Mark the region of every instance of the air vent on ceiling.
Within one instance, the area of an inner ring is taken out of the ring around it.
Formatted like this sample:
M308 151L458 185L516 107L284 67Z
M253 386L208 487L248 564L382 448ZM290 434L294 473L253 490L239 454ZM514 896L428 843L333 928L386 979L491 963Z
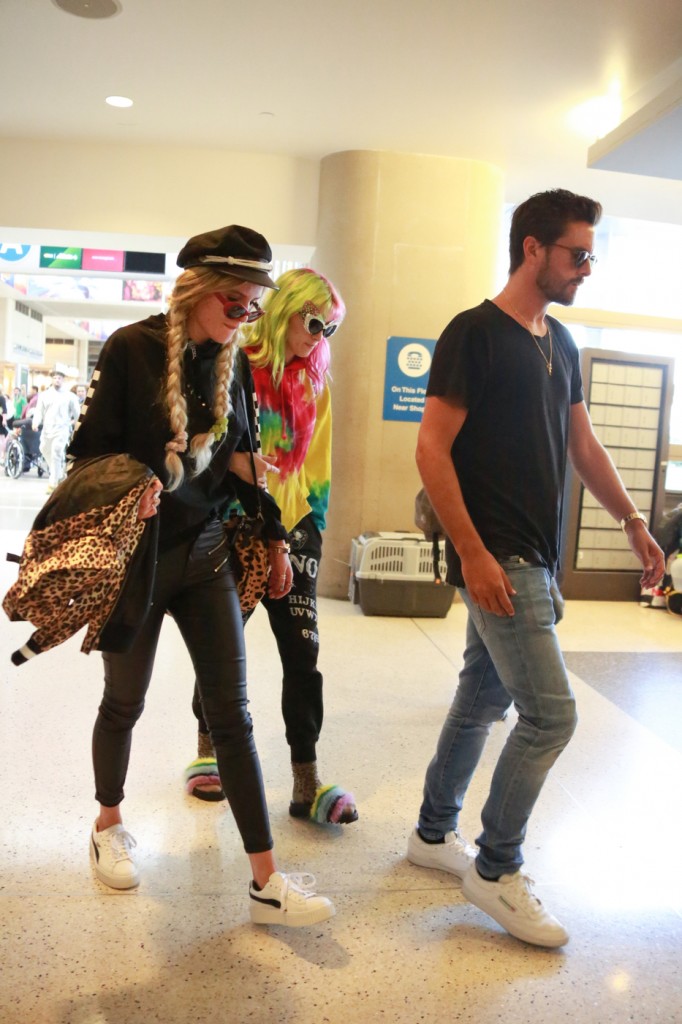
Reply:
M21 302L15 300L15 308L17 312L23 315L34 319L42 323L43 317L41 313L33 309Z
M101 19L111 17L121 12L121 3L117 0L52 0L54 5L69 14L88 19Z

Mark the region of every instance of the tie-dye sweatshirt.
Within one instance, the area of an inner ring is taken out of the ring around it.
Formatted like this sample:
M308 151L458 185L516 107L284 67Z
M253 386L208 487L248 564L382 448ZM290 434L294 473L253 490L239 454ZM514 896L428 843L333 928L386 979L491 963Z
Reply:
M295 358L285 366L280 387L274 388L269 368L251 366L259 405L261 442L263 455L275 457L280 474L268 474L268 489L281 510L283 524L289 532L309 513L320 530L325 529L331 479L331 398L328 384L316 397L306 369L306 359Z

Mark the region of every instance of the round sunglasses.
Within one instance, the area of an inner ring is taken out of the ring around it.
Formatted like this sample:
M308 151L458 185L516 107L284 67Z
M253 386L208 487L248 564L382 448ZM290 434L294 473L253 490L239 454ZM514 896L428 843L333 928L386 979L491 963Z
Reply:
M321 318L317 310L313 311L304 307L299 313L299 315L303 321L305 330L312 336L322 333L325 338L329 338L334 334L340 324L334 320L327 323Z

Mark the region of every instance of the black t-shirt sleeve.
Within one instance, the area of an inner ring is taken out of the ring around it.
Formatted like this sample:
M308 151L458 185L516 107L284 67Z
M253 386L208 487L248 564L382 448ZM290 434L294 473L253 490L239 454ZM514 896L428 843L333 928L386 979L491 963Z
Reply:
M560 341L570 363L569 400L571 405L578 404L584 400L584 393L580 361L580 352L571 334L561 322L551 317L551 329L556 339Z
M579 350L574 346L575 350L573 355L570 391L570 401L571 405L578 404L584 400L584 393L581 372Z
M436 345L426 395L452 399L468 410L475 409L481 400L485 385L488 361L486 340L483 334L467 316L459 315L446 327Z

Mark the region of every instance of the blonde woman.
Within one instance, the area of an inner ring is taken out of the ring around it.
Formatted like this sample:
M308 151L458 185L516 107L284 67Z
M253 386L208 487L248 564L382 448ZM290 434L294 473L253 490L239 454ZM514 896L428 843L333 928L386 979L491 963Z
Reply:
M69 454L76 459L111 453L127 453L150 467L156 478L141 501L140 518L158 516L158 557L151 598L132 645L124 653L104 652L105 690L92 738L98 815L91 834L91 854L99 880L116 889L134 888L139 882L133 839L122 824L121 807L134 725L142 712L165 612L174 617L194 664L200 702L215 751L222 781L251 866L250 911L254 923L298 926L317 923L334 914L332 902L304 888L300 878L277 871L259 761L247 706L244 641L239 602L223 539L222 513L235 498L252 511L256 489L230 471L237 452L248 450L248 424L242 394L250 397L253 387L247 359L238 350L239 327L264 315L259 303L266 288L274 290L270 247L263 236L245 227L231 226L191 238L178 255L179 275L166 313L116 331L104 346ZM271 571L268 594L273 598L286 596L293 580L285 533L275 501L262 494L268 528Z

